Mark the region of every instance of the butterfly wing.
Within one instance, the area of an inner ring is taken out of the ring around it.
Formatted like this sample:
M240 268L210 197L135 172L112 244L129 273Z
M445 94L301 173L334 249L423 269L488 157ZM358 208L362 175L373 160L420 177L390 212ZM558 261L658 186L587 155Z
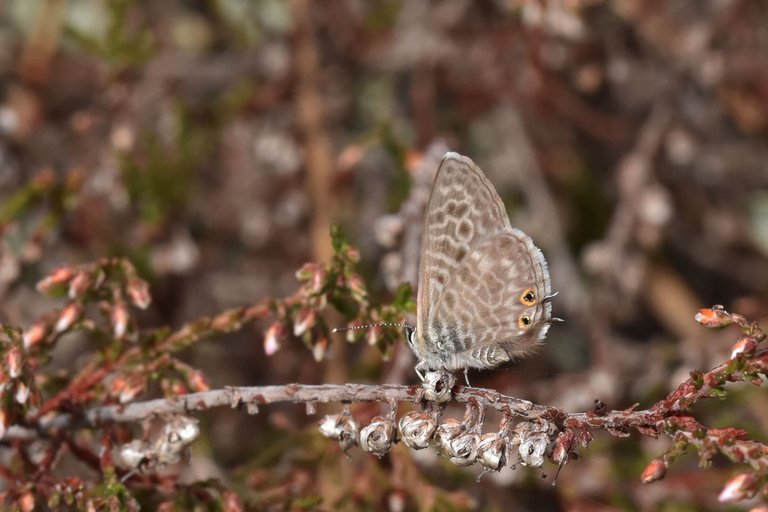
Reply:
M541 252L527 235L517 229L509 228L482 241L461 261L446 283L429 319L426 335L438 344L442 355L441 365L449 369L468 368L491 368L510 360L520 357L533 350L544 337L551 321L551 304L547 301L552 289L546 262Z
M421 359L430 348L422 346L427 342L423 336L433 314L434 305L438 303L451 275L475 245L490 236L511 228L505 208L494 188L481 171L470 159L455 153L446 153L438 169L427 206L420 256L417 301L417 332L419 340L414 348Z

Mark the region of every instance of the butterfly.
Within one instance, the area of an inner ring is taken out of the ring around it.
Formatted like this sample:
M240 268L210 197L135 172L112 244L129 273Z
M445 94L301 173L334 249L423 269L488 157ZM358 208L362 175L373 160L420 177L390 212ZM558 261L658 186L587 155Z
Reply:
M528 235L511 226L505 207L492 184L470 158L449 151L440 163L426 208L418 274L416 327L404 326L408 343L419 360L415 370L423 381L425 372L431 370L464 370L466 379L467 369L489 369L530 354L542 343L553 320L552 316L550 276L544 256Z

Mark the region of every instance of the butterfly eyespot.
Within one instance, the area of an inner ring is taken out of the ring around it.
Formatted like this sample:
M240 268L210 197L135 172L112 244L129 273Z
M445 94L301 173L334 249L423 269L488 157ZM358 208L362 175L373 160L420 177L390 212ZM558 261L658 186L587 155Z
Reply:
M521 294L520 299L521 303L527 306L533 306L536 302L536 291L532 288L528 288Z
M521 329L523 329L531 324L532 321L530 316L528 314L524 314L519 317L518 324Z

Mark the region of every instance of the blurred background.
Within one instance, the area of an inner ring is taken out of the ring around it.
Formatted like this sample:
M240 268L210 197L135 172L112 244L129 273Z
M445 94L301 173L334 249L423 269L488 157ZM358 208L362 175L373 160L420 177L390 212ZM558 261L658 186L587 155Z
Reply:
M387 303L400 282L414 281L423 209L439 159L447 149L467 154L483 169L506 203L513 224L530 234L549 260L556 297L554 310L566 323L554 325L542 353L521 363L470 375L472 383L571 411L587 411L598 397L611 409L650 406L687 377L690 370L706 370L728 358L736 331L706 332L692 320L697 308L719 303L756 321L768 313L768 5L756 0L481 1L241 0L6 0L0 12L0 321L25 327L58 303L34 292L34 283L53 268L118 254L130 258L150 282L154 301L142 324L174 327L229 308L291 294L299 287L294 272L306 261L326 261L331 257L330 226L338 223L361 254L360 269L376 303ZM675 464L665 480L643 487L638 477L647 463L666 448L670 441L601 436L552 483L556 468L504 470L475 482L480 470L455 468L433 455L400 447L381 460L354 449L348 461L334 442L321 439L303 408L274 406L253 417L229 409L203 413L204 433L184 478L220 478L256 510L720 510L715 497L736 468L724 461L703 472L692 453ZM321 364L299 339L287 339L275 355L265 356L262 333L269 325L257 325L194 346L186 360L205 371L212 386L339 382L415 382L414 360L405 344L397 344L385 357L365 343L350 344L340 335L332 339ZM768 403L760 389L737 389L726 401L696 405L695 415L710 426L739 426L758 441L767 442ZM57 363L77 369L79 340L60 345ZM361 423L382 411L374 404L352 408Z

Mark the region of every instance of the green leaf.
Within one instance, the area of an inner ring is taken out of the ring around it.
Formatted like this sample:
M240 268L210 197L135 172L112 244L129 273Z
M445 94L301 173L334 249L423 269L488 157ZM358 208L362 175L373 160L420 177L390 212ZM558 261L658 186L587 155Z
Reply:
M400 311L411 312L415 312L415 302L413 299L413 291L410 283L402 283L396 291L393 301L393 305Z

